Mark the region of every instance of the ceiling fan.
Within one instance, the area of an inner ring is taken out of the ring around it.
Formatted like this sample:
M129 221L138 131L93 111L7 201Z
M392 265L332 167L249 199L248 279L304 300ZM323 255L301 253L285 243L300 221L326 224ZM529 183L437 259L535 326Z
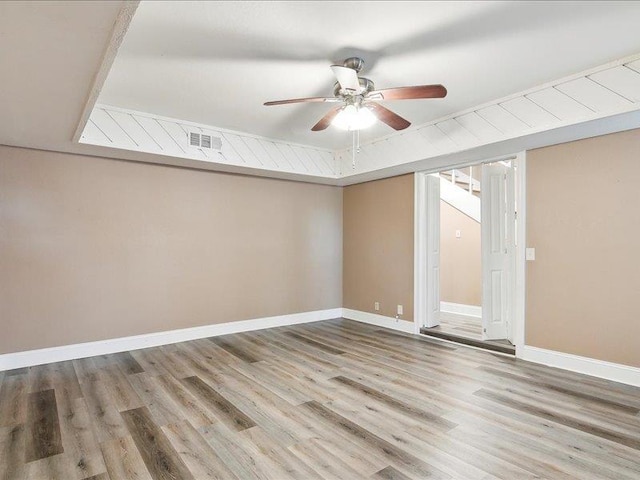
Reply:
M334 88L333 97L316 97L302 98L265 102L265 106L299 103L308 103L329 102L342 104L331 110L312 127L311 131L322 131L332 124L345 130L358 130L371 126L377 119L396 130L402 130L410 126L410 122L378 103L379 101L392 100L442 98L448 94L445 87L441 85L427 85L400 87L379 90L375 90L374 84L370 79L358 76L364 65L364 60L357 57L352 57L345 60L342 66L332 64L331 68L337 80Z

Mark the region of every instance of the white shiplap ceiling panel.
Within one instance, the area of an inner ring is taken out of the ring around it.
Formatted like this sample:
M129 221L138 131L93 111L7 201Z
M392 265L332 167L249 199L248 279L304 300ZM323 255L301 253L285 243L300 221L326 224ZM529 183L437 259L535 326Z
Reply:
M125 148L137 147L128 134L118 124L106 110L98 109L91 117L93 122L108 139L111 143L120 145Z
M272 170L279 170L280 168L278 164L270 157L262 147L261 149L260 143L254 138L249 137L247 138L241 138L240 141L246 145L247 149L251 152L251 156L259 163L260 168Z
M385 139L383 144L388 153L389 162L393 165L397 165L418 159L416 156L417 151L411 148L410 144L406 140L407 136L412 132L403 132L402 134Z
M479 115L506 136L511 136L525 131L529 126L521 120L516 117L498 104L496 104L477 110L478 115Z
M265 150L270 158L281 168L292 171L295 170L287 159L277 147L274 143L269 141L265 141L262 145Z
M134 142L138 148L145 150L150 150L156 148L157 144L153 139L144 129L140 124L136 122L133 116L127 113L112 111L109 114L114 120L128 135Z
M171 155L178 155L182 154L182 150L178 147L172 138L161 126L156 119L144 116L135 116L136 120L150 137L154 140L154 142L161 151Z
M235 150L227 139L225 134L221 132L220 135L222 139L222 143L220 152L225 162L231 165L243 166L247 166L247 165L243 158L237 154Z
M593 111L597 113L615 111L628 107L631 103L620 95L606 88L591 80L587 77L582 77L556 86L556 88Z
M164 120L158 120L158 124L160 125L162 129L168 136L173 143L173 148L176 149L184 154L187 154L188 144L186 131L183 130L177 122L172 122ZM203 155L199 154L196 156L199 158Z
M501 136L501 132L475 112L472 112L456 117L456 119L460 124L474 135L483 143L495 140Z
M611 90L618 93L631 102L640 102L640 73L626 66L621 66L609 69L589 76L590 79Z
M81 138L80 143L165 155L223 165L230 165L276 172L292 173L323 178L337 178L340 166L331 151L314 147L293 145L238 132L234 132L217 128L115 107L97 105L93 110ZM215 140L213 144L221 143L220 149L214 148L209 149L189 146L189 132L211 135Z
M640 73L640 59L633 61L631 61L625 64L627 67L639 73Z
M438 128L434 124L426 127L418 129L419 133L424 136L428 143L433 146L436 151L443 152L456 149L456 144Z
M539 91L530 93L525 96L527 98L564 122L574 119L584 118L591 115L593 111L565 94L554 87L550 87Z
M83 136L87 141L88 143L101 145L111 143L111 141L97 126L92 120L89 120L84 130Z
M466 148L478 144L478 138L463 127L456 119L452 118L436 124L437 127L455 143L459 147Z
M537 128L553 125L558 123L559 119L530 100L523 96L501 103L501 106L515 116L520 119L530 127Z
M309 171L306 167L304 163L296 156L289 145L279 143L275 143L276 147L287 161L285 169L290 165L290 171L300 173L308 173Z
M412 152L410 153L414 156L410 159L414 160L419 159L416 152L428 152L431 154L435 154L436 152L435 148L429 144L425 137L417 130L410 130L400 137L407 151Z

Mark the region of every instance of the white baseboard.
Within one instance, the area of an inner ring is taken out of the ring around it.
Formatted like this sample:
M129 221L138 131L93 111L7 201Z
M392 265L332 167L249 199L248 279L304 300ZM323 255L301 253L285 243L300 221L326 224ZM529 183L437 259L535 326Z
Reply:
M635 386L640 387L640 368L628 366L570 354L525 345L518 357L528 361L567 370Z
M414 333L414 321L398 320L394 318L376 314L344 308L342 310L342 315L344 318L382 327L400 331L407 333Z
M450 313L481 318L482 318L482 306L469 305L447 302L440 302L440 311Z
M0 355L0 371L62 361L152 347L203 338L268 328L306 323L342 317L342 308L307 312L217 324L119 338L26 351L4 354Z

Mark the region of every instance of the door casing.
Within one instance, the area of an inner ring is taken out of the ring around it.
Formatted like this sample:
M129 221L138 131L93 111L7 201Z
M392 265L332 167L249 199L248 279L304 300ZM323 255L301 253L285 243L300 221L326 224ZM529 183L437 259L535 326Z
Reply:
M526 151L515 154L486 159L480 159L446 167L439 167L415 173L414 188L414 332L419 333L421 327L426 325L428 315L427 298L429 294L428 275L429 263L426 249L428 240L429 222L434 221L434 217L428 215L426 198L427 190L427 176L449 168L463 168L469 166L500 161L511 160L517 171L515 189L515 201L518 207L515 256L515 267L511 331L510 335L515 346L517 357L521 356L524 347L526 270L525 251L526 229Z

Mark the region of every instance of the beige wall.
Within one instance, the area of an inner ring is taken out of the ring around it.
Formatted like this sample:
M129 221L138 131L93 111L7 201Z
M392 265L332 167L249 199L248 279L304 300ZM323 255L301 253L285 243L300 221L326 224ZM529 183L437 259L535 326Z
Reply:
M441 301L467 305L481 306L481 292L482 288L481 267L481 228L479 223L442 200L440 206L440 252L440 289ZM455 236L456 230L460 230L461 234L460 239Z
M403 320L413 321L413 243L414 203L414 176L412 174L350 186L344 189L344 226L343 253L344 257L343 296L344 307L394 317L396 313L396 305L401 304L404 308ZM380 311L375 313L374 306L375 301L380 302Z
M17 351L261 317L340 307L342 303L342 192L340 188L149 165L0 146L0 316L1 320L0 353Z
M527 246L536 247L536 260L527 264L526 344L538 347L640 367L640 311L638 302L640 289L640 130L634 130L531 151L527 158Z

